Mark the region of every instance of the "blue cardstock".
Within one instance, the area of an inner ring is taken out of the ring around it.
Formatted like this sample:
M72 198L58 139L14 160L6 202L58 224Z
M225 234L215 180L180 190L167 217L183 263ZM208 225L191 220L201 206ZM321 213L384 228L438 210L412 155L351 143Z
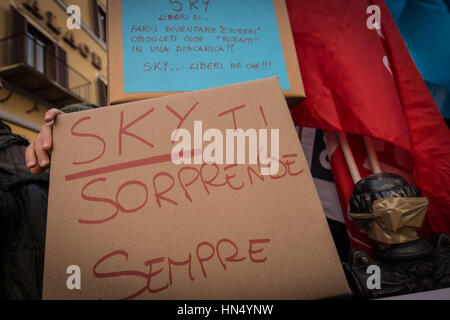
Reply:
M155 92L190 91L271 77L278 76L282 89L290 89L288 77L272 0L122 0L123 48L124 88L125 93L138 92Z

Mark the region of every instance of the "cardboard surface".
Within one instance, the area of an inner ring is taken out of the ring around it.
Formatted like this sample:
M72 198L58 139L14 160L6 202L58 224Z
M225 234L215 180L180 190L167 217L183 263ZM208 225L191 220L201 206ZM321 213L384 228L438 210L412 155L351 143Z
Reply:
M284 0L240 2L222 0L215 3L203 4L190 8L188 3L162 1L141 3L143 15L136 14L136 4L139 0L108 1L108 48L109 104L114 104L154 97L158 97L182 91L188 91L274 76L278 76L282 85L285 96L295 103L305 96L288 14ZM193 52L194 48L222 48L224 51L210 52ZM178 48L191 47L192 51L178 50ZM195 26L195 30L187 29Z
M149 299L313 299L348 294L349 290L320 202L277 78L272 78L125 104L116 106L58 116L55 123L49 198L43 290L43 299L115 299L126 298ZM233 166L205 164L175 165L170 157L174 144L170 141L171 133L178 127L193 132L194 120L203 122L203 132L212 127L224 131L236 127L244 129L279 129L279 172L273 176L260 176L258 165L245 163ZM65 271L72 264L81 268L81 289L68 290L66 282L70 275Z

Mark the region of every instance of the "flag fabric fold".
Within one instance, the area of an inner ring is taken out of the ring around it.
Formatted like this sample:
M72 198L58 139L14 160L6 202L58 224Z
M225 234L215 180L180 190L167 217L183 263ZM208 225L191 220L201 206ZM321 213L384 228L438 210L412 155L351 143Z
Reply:
M286 0L307 98L291 111L295 125L374 137L378 144L377 154L384 170L398 169L405 175L411 174L415 183L430 202L426 225L431 231L450 232L450 133L411 57L405 44L384 2L379 0L366 1L356 0ZM349 197L348 187L349 175L342 166L333 167L333 154L330 153L333 172L344 213L346 214ZM352 137L350 144L354 153L363 154L363 145L358 141L358 137ZM365 157L356 159L360 168L368 167ZM374 28L377 9L380 24ZM363 168L362 177L372 172ZM352 222L346 219L348 231ZM424 231L423 235L430 235Z

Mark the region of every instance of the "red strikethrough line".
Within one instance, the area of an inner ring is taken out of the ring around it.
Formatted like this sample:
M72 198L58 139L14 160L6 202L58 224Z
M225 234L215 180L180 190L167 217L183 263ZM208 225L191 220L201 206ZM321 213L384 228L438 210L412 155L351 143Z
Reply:
M172 161L171 153L167 153L169 154L164 154L131 161L124 162L106 166L88 170L82 171L76 173L70 174L65 176L65 180L69 181L83 178L112 172L129 169L131 168L149 165ZM197 150L190 150L190 157L194 157L198 154ZM179 156L178 156L177 158L183 158Z

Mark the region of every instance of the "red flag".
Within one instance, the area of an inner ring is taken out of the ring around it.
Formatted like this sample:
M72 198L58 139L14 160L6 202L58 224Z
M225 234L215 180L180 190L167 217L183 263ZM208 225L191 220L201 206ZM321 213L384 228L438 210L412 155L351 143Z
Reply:
M386 163L392 162L394 155L387 149L397 146L408 152L410 160L402 164L404 171L412 174L417 185L430 202L427 218L432 231L450 232L450 133L413 61L389 12L383 1L339 0L287 0L287 4L307 97L305 101L293 109L292 114L296 125L370 136L385 141L386 151L376 153ZM346 212L350 193L343 191L340 179L349 179L348 172L334 169L335 179ZM372 17L367 11L370 5L375 5L380 9L381 29L369 29L367 21ZM355 141L350 141L354 153L359 154L364 147ZM361 172L363 176L371 172ZM347 173L347 178L339 176ZM333 154L330 162L333 166Z

